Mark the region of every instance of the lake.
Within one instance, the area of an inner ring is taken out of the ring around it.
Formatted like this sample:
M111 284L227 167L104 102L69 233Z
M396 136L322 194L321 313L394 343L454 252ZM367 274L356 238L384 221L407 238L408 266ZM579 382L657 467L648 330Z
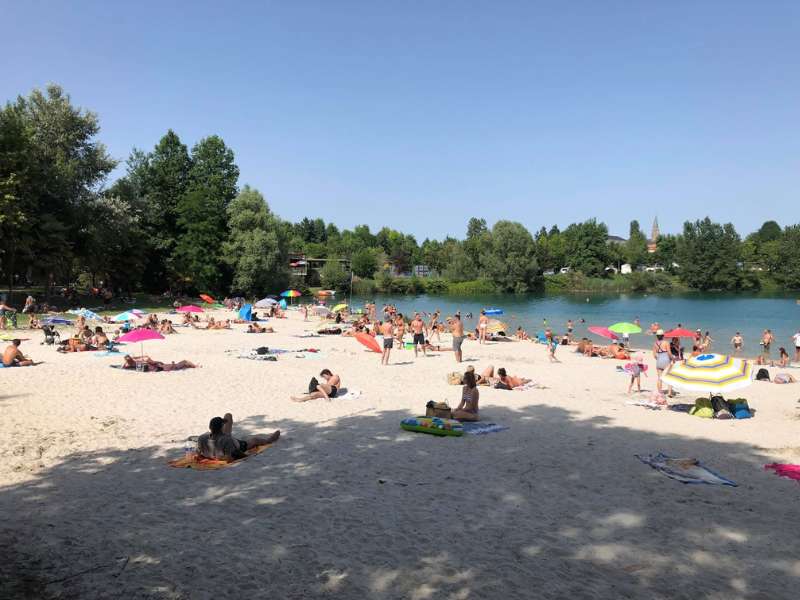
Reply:
M730 338L739 330L745 339L745 351L748 355L755 354L760 350L758 342L764 329L771 329L777 341L773 344L773 356L777 356L778 347L784 346L793 357L793 343L790 338L800 327L800 306L797 302L798 294L774 295L745 295L702 293L691 293L664 296L652 295L602 295L585 293L550 295L497 295L474 297L450 296L396 296L378 295L368 298L353 297L353 304L360 307L366 300L375 300L379 310L382 303L393 303L405 314L416 310L430 312L440 308L443 315L453 314L457 309L464 315L472 311L474 319L464 321L473 328L480 310L485 307L496 307L504 310L504 315L498 318L506 322L513 333L520 324L531 334L541 330L544 318L555 332L561 333L565 331L567 319L575 321L575 333L578 337L591 336L586 329L589 325L607 326L620 321L632 321L638 316L645 331L651 322L659 322L666 329L682 324L685 328L709 330L715 342L712 349L726 353L730 348ZM652 337L643 335L632 336L633 346L649 346Z

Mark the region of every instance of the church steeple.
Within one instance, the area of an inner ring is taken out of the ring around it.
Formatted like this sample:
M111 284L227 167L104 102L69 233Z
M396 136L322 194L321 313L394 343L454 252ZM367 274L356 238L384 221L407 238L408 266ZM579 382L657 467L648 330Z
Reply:
M651 242L657 242L660 235L660 231L657 216L654 219L651 234Z

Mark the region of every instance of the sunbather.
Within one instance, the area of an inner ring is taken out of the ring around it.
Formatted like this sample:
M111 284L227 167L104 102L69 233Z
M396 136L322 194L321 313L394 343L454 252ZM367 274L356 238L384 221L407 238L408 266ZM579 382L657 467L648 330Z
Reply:
M96 326L94 335L91 339L91 344L95 347L100 350L108 350L109 341L107 336L103 330L102 326Z
M246 333L274 333L274 329L270 326L261 326L255 323L249 324Z
M329 400L337 395L338 391L341 386L341 379L339 375L335 375L328 369L324 369L320 372L320 376L324 379L324 382L319 382L316 378L312 378L309 384L309 392L300 396L294 396L290 398L296 402L303 402L315 399L322 398Z
M124 355L123 369L137 370L139 368L145 372L151 372L174 371L192 368L196 368L199 366L187 360L182 360L178 362L165 363L161 361L156 361L148 356L143 356L135 358L129 355Z
M464 374L463 379L464 385L462 389L462 397L458 407L453 410L452 414L453 418L462 421L479 421L478 413L479 393L475 376L474 371L468 369Z
M273 443L280 438L280 429L269 435L257 435L239 439L232 436L233 419L231 413L227 413L222 417L213 417L209 424L209 432L199 436L197 443L197 454L203 458L231 461L243 458L248 450L260 446Z
M23 355L19 349L21 343L21 339L13 339L10 344L4 351L2 357L2 362L5 367L14 367L31 366L35 364L32 360Z
M497 370L497 374L499 381L494 385L498 389L503 389L510 390L530 382L531 380L527 378L508 375L505 369L501 367Z

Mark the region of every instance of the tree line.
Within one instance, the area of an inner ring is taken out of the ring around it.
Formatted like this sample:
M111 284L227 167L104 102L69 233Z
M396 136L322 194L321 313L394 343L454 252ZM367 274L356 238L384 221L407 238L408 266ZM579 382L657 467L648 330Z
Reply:
M127 159L125 174L108 186L108 178L118 165L98 139L100 129L98 115L74 106L61 88L54 85L8 102L0 111L0 274L10 288L24 284L105 286L128 291L193 293L208 292L257 295L293 286L345 287L352 276L339 261L331 260L317 273L302 281L291 278L289 254L325 259L348 259L354 277L382 291L406 290L415 266L424 264L434 276L425 280L424 289L430 292L460 290L526 293L543 288L546 272L566 267L586 278L610 277L609 267L661 265L673 279L692 289L753 290L765 284L800 290L800 225L781 226L771 220L743 239L731 224L719 224L706 219L685 223L681 234L660 236L655 254L648 252L648 241L636 220L631 223L627 242L610 244L606 225L593 219L564 228L544 227L532 234L522 223L502 219L489 228L485 219L472 217L466 225L465 237L417 240L415 236L385 227L373 233L366 224L343 230L318 218L292 223L273 214L260 191L239 184L239 171L233 152L218 135L205 136L190 148L170 129L149 152L134 148Z

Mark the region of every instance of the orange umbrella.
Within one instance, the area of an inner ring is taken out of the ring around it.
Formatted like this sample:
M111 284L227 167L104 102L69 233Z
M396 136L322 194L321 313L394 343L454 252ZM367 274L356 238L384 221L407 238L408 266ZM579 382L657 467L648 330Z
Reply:
M214 304L215 302L214 298L207 294L200 294L199 297L205 302L209 304Z

